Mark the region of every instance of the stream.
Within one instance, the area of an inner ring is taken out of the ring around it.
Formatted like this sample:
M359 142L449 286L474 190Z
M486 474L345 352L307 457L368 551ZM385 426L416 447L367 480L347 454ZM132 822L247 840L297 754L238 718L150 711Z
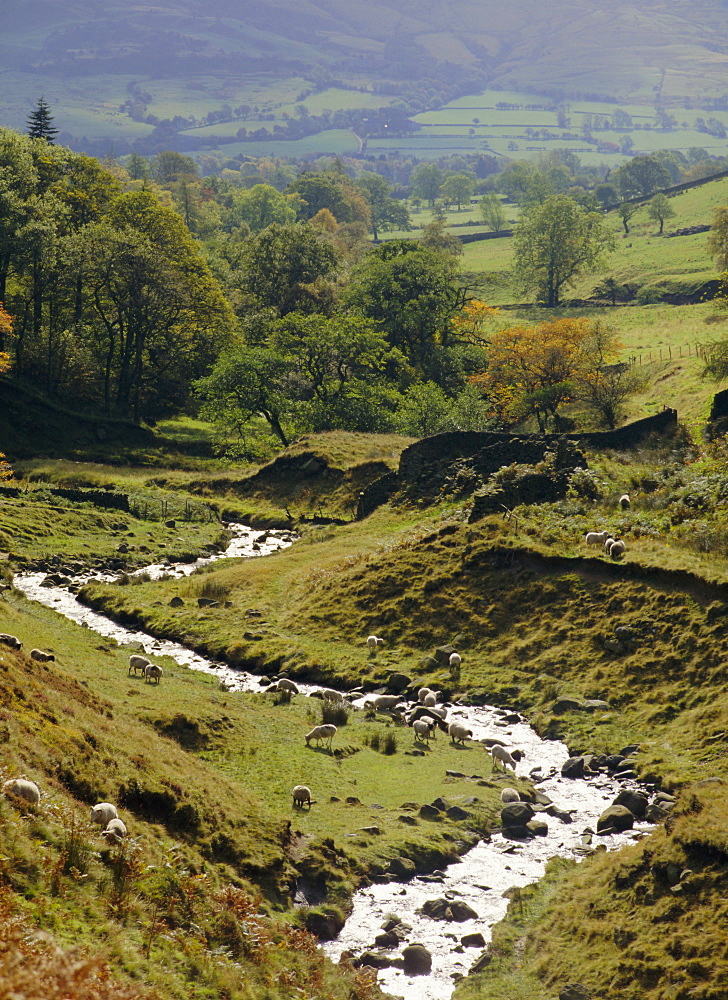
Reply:
M336 962L344 951L357 954L374 948L374 940L389 914L394 914L410 927L403 944L418 942L432 953L431 974L408 977L400 967L381 968L377 976L382 989L407 1000L449 1000L456 981L467 973L484 945L462 946L461 937L480 933L487 944L491 927L505 915L510 890L535 882L543 875L547 861L554 856L581 858L601 842L611 851L642 836L651 826L636 821L633 831L598 838L594 832L600 815L623 787L637 788L635 783L599 775L586 779L562 779L561 767L570 754L561 742L541 740L525 722L507 722L504 710L491 707L449 707L447 720L464 722L473 731L471 776L460 776L452 804L468 805L461 792L478 797L478 780L493 778L492 763L477 741L487 738L502 740L507 746L522 749L524 756L517 766L518 777L529 778L562 812L571 814L571 824L537 811L536 818L548 821L548 834L527 840L513 839L496 832L489 843L482 841L444 872L416 877L408 882L377 883L355 893L353 911L337 940L322 944L323 951ZM122 646L140 642L147 656L167 656L184 666L213 675L230 691L261 691L260 678L201 656L181 644L157 638L120 625L81 604L67 587L42 586L46 573L17 573L13 584L21 593ZM295 536L286 531L257 531L240 524L231 524L232 540L224 552L187 563L170 565L156 564L137 571L153 578L183 577L220 558L266 556L293 543ZM441 897L463 900L478 916L459 923L433 919L418 912L425 901ZM82 585L92 580L114 581L116 575L87 574L73 579L73 585ZM303 694L311 694L318 686L296 683ZM399 951L387 952L394 960Z

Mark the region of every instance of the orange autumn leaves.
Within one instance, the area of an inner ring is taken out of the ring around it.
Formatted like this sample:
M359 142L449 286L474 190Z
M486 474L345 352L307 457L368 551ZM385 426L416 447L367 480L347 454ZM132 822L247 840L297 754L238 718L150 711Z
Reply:
M521 324L489 332L493 319L500 311L476 300L467 305L453 323L457 335L484 348L487 354L487 366L470 379L488 403L492 418L499 426L506 427L520 423L530 416L535 417L542 431L555 416L559 407L580 395L582 390L602 378L604 366L615 359L622 345L604 324L581 318L551 319L532 326Z
M12 334L13 323L11 315L5 309L0 301L0 345L4 345L5 338ZM9 355L5 351L0 351L0 374L10 369L11 363Z

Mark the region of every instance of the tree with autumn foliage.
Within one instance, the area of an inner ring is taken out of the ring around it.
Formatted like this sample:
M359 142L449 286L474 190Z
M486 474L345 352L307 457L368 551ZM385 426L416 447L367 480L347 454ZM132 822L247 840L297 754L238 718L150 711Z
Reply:
M12 334L13 326L12 316L4 309L2 302L0 302L0 374L10 369L11 363L9 355L4 351L6 338Z
M489 405L492 419L502 428L516 425L534 416L542 433L550 421L554 423L560 406L577 398L585 399L613 427L620 395L608 395L608 386L623 384L614 378L610 363L616 358L621 345L609 328L599 322L594 323L583 318L547 320L535 326L518 325L497 331L488 338L487 368L471 378Z

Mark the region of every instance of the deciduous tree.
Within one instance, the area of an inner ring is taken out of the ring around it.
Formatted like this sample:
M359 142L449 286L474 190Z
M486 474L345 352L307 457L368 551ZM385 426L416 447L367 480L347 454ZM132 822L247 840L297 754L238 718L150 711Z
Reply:
M540 300L550 307L558 306L562 288L582 274L597 269L607 252L614 248L614 238L599 213L585 212L569 196L555 195L539 205L533 205L523 213L514 233L514 269L517 280L524 289L535 289Z
M666 219L674 217L676 213L667 196L663 193L659 193L654 195L647 206L648 216L652 219L659 222L659 234L663 234L664 223Z

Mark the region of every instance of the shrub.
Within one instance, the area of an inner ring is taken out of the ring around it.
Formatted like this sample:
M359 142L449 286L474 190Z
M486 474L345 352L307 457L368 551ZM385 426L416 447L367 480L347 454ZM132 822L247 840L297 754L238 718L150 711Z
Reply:
M323 701L321 708L321 724L332 724L338 726L342 726L347 724L349 720L350 710L348 705L340 703L328 701Z

